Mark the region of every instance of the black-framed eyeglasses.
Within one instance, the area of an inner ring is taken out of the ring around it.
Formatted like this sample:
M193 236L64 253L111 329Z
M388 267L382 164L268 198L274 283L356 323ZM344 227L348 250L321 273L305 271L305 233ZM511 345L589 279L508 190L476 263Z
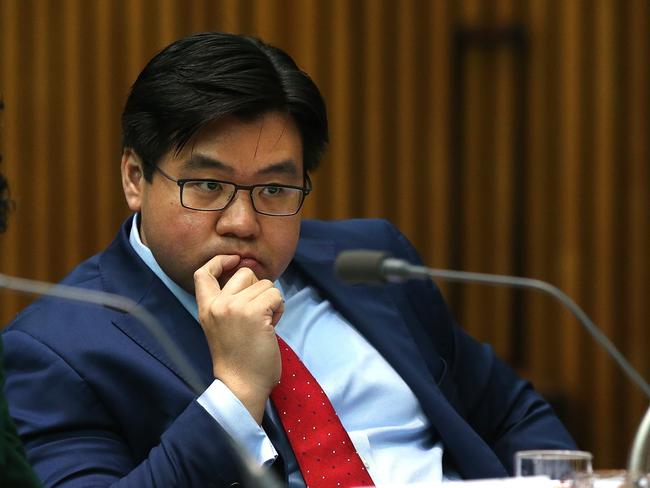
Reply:
M174 182L179 186L181 205L185 208L200 211L217 211L225 209L232 201L239 190L245 190L249 192L254 210L258 213L271 216L288 216L295 215L303 205L305 197L311 192L311 182L308 175L305 176L304 187L275 184L241 185L226 181L210 179L176 179L170 176L157 166L154 166L156 170L167 179Z

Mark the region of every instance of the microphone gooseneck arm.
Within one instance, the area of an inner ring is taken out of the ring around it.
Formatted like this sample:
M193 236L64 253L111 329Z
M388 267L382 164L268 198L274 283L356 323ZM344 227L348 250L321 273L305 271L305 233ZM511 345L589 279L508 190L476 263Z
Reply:
M557 287L545 281L529 278L501 275L429 268L410 264L398 259L386 258L383 265L388 281L401 281L407 273L410 278L427 279L438 279L450 282L474 283L495 286L537 290L551 296L563 304L578 320L589 333L608 353L631 380L650 400L650 386L602 331L595 324L583 310L567 294ZM395 270L394 274L391 270Z

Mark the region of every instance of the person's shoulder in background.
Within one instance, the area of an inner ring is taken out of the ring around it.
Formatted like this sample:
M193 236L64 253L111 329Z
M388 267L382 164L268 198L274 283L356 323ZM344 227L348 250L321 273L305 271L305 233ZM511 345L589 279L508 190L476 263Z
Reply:
M18 435L14 424L9 414L7 405L4 394L0 394L0 486L5 487L20 487L28 488L41 486L26 457L22 444ZM4 385L4 371L2 361L2 340L0 336L0 391Z

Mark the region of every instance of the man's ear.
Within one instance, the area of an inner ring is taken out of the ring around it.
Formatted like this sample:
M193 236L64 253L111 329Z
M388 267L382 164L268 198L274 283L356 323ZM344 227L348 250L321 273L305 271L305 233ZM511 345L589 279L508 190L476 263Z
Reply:
M138 155L133 150L126 148L123 152L121 163L121 172L123 189L127 203L131 211L138 213L141 209L143 194L143 189L146 182L144 178L143 165Z

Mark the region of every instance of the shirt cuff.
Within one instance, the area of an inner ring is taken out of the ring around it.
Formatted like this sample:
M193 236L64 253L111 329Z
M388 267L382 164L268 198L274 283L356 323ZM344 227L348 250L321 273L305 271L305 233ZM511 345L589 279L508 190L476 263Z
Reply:
M257 423L245 407L226 385L216 378L197 401L253 459L263 466L271 464L277 458L278 454L264 430Z

